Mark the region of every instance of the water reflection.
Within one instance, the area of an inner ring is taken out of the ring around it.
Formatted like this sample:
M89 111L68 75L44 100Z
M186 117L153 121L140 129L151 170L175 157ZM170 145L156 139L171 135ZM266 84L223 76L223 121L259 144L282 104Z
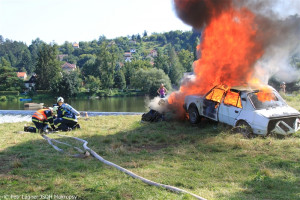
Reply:
M68 103L78 111L86 111L109 112L144 112L147 110L145 104L145 97L108 97L110 98L90 99L65 99L65 102ZM0 102L0 110L25 110L24 103L44 103L45 106L51 106L56 102L56 98L52 99L45 99L37 101L28 101L24 102L15 100L11 101ZM31 110L36 110L36 108L28 108Z

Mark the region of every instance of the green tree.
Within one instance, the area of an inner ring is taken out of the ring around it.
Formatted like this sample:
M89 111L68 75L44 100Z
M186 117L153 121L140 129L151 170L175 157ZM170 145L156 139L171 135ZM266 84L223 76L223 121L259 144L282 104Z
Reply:
M9 62L3 58L1 59L0 68L0 91L20 91L20 92L25 88L23 80L17 77L17 74L14 68L11 67Z
M169 74L170 68L169 69L168 57L165 55L164 55L162 50L158 48L157 55L154 59L154 67L159 68L157 69L161 69L167 74Z
M132 86L143 91L148 93L151 95L156 95L157 90L162 82L163 83L167 89L171 89L171 85L169 77L165 74L163 70L154 68L150 68L152 69L140 69L135 72L133 77L131 79Z
M77 95L78 94L80 85L82 81L81 80L79 77L78 73L75 71L73 71L68 73L64 72L62 73L62 77L60 80L58 85L51 85L55 87L52 87L52 92L57 95L68 97L73 97Z
M18 71L25 71L22 69L25 69L28 74L30 74L34 71L34 67L31 59L31 54L29 50L27 49L26 48L22 54L22 59L18 66L17 65Z
M100 48L100 52L97 56L95 64L95 69L98 69L99 73L98 78L100 74L100 79L102 83L102 87L105 89L110 88L112 88L114 84L114 71L116 64L116 59L117 61L116 54L116 49L114 46L108 47L106 42L105 42L103 43L102 43Z
M147 35L148 35L146 30L144 30L143 37L147 37Z
M126 82L126 86L130 86L131 84L131 78L132 78L134 73L139 69L143 69L152 68L152 66L150 62L146 60L134 60L131 62L126 62L122 68L120 69L123 71L125 78Z
M170 68L169 75L171 82L171 83L176 85L177 86L178 86L183 75L184 70L180 62L179 61L178 57L174 49L171 45L168 46L169 64Z
M61 47L60 45L60 50L62 54L72 55L71 54L73 53L74 49L72 43L71 43L67 41L65 41L65 42Z
M38 59L36 67L35 72L37 76L36 89L47 90L51 89L50 88L51 82L57 82L60 78L61 80L61 67L60 63L57 59L57 53L58 53L56 45L52 46L45 44L43 44L41 49L38 54Z
M120 89L124 89L126 87L126 83L125 76L123 72L124 71L118 70L117 70L114 77L114 87Z
M94 94L97 93L98 90L101 89L101 82L99 78L97 77L95 77L91 75L89 75L86 79L85 84L85 88L88 89L90 94Z
M194 60L194 56L192 52L182 49L184 50L181 50L178 54L179 61L185 70L187 72L191 72L193 71L192 66Z

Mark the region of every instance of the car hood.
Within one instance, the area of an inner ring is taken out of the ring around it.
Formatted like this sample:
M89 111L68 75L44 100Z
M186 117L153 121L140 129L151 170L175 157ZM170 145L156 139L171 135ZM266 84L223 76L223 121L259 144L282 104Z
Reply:
M295 116L300 116L300 112L293 108L289 106L280 106L282 107L270 108L258 110L254 111L257 113L265 117L270 118L280 117Z

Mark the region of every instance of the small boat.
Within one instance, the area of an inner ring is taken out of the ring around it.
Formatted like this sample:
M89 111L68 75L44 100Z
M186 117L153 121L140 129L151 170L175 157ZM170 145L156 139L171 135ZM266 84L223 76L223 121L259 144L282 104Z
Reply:
M44 103L26 103L25 102L24 107L30 109L34 109L43 108Z
M31 99L20 99L20 101L31 101L33 99L29 98Z

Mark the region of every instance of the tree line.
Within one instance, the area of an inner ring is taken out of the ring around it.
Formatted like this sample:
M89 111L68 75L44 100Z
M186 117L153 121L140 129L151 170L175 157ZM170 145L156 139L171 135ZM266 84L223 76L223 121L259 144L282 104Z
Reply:
M87 92L90 94L97 94L100 90L117 89L121 90L132 89L137 89L150 94L154 95L160 83L164 83L169 90L173 86L178 86L183 73L192 71L192 64L196 57L196 47L199 42L200 33L192 31L172 31L164 33L154 33L149 36L145 30L143 35L134 35L112 39L108 39L104 36L100 36L99 39L87 42L79 41L79 48L74 48L72 43L67 41L61 45L54 43L47 44L38 38L28 46L24 43L5 39L0 34L0 91L9 91L16 90L21 92L24 91L24 83L17 78L15 72L27 72L28 75L36 74L36 90L46 90L55 95L74 96L81 92ZM77 65L76 71L67 72L63 71L61 65L66 62ZM129 61L125 62L124 53L133 50ZM63 55L62 61L58 59L58 55Z

